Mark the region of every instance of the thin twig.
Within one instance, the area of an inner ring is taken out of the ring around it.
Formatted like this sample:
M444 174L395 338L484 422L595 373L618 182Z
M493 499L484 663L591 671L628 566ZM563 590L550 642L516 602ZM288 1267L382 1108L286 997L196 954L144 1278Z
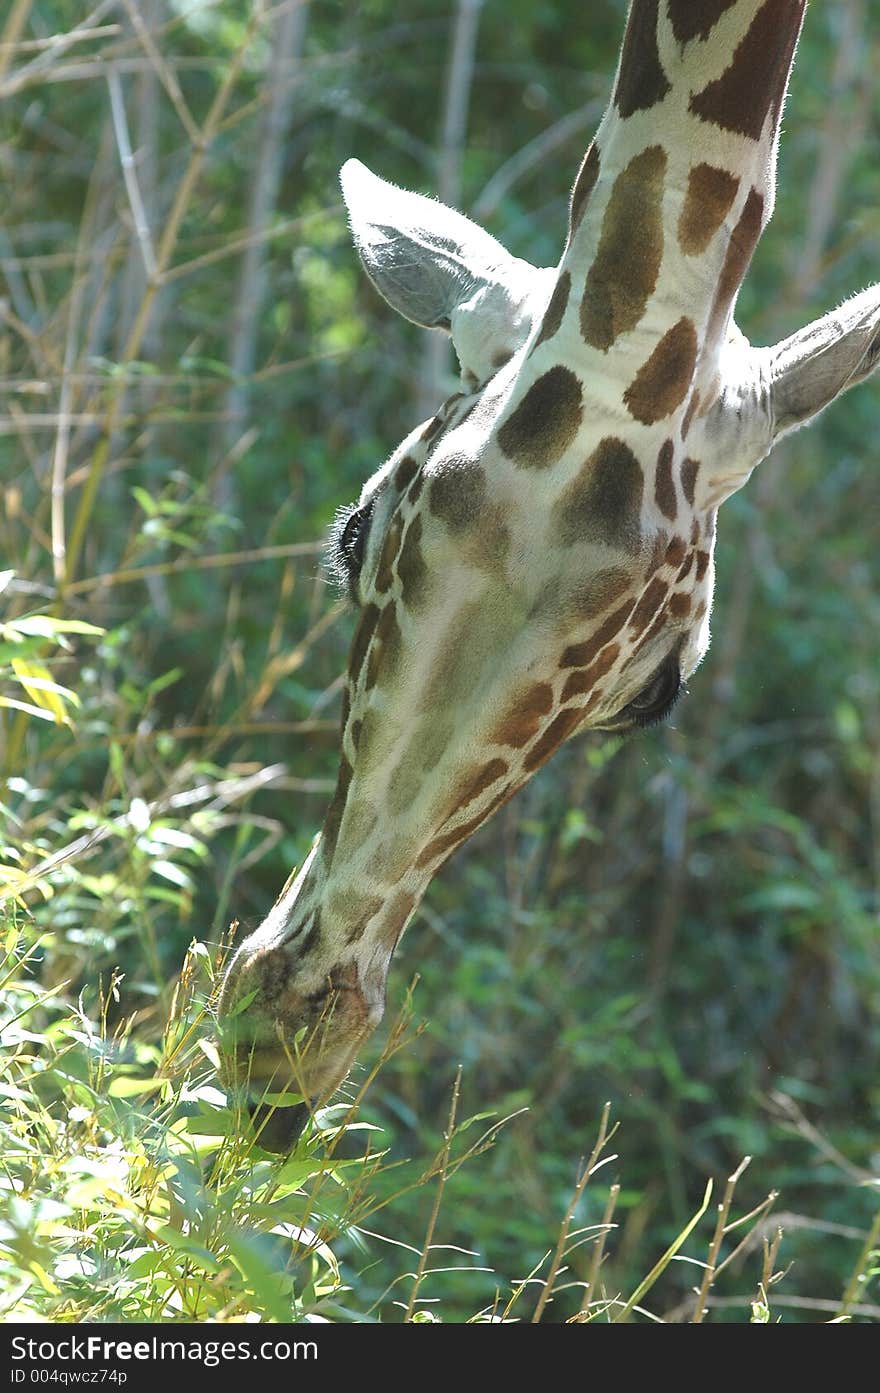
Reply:
M718 1260L722 1242L727 1229L728 1217L736 1185L751 1161L751 1156L746 1156L734 1173L728 1177L722 1201L718 1207L716 1225L710 1247L708 1260L697 1297L697 1302L691 1319L692 1323L701 1323L705 1314L707 1298L716 1276Z
M878 1209L846 1287L838 1313L840 1317L847 1317L853 1312L860 1289L864 1290L867 1279L866 1273L873 1256L875 1258L879 1255L875 1250L880 1249L880 1209Z
M517 151L492 175L470 209L470 215L481 223L493 216L502 200L514 185L534 168L545 163L550 155L584 129L590 129L602 114L603 102L592 102L565 115Z
M253 564L265 561L296 556L312 556L320 554L324 549L324 542L317 541L274 545L237 552L213 554L199 557L184 557L170 561L106 573L82 579L66 587L65 593L69 596L85 594L117 585L140 582L151 576Z
M877 1178L868 1170L854 1164L842 1153L809 1121L800 1108L789 1095L777 1090L770 1094L770 1101L778 1111L794 1128L797 1132L814 1146L816 1150L857 1184L874 1184Z
M195 145L199 138L199 130L190 113L175 73L166 63L141 15L135 0L123 0L133 28L158 78L170 100L191 142Z
M250 232L226 241L222 245L189 260L170 267L162 274L162 284L167 285L180 278L193 273L259 243L273 241L278 238L301 232L315 222L329 217L342 218L341 205L334 205L263 227L259 233Z
M308 6L301 4L279 16L270 37L272 55L267 73L268 99L262 118L256 165L249 198L247 245L242 256L231 322L230 367L233 376L227 385L224 417L220 428L217 453L227 459L246 429L252 380L256 359L258 333L266 290L265 248L276 207L308 16ZM218 502L228 512L234 501L234 477L227 467L215 475Z
M539 1323L548 1300L552 1294L554 1283L564 1256L571 1222L577 1205L596 1166L599 1158L609 1137L608 1130L611 1102L606 1100L602 1113L596 1140L589 1159L577 1183L560 1227L556 1248L532 1318L532 1323ZM616 1130L617 1123L611 1134Z
M425 1236L405 1315L405 1321L410 1322L413 1317L417 1296L425 1271L432 1245L437 1220L448 1174L449 1159L454 1133L462 1076L462 1066L459 1065L454 1081L447 1124L444 1134L444 1143L441 1153L437 1186Z
M67 570L65 502L67 483L66 478L71 428L74 420L73 403L73 370L76 362L82 307L88 280L84 264L87 246L91 246L95 205L98 201L98 178L93 176L89 184L77 242L67 327L52 464L50 505L53 573L56 584L62 583Z
M601 1222L600 1231L595 1242L590 1267L581 1302L580 1315L588 1314L592 1297L603 1261L606 1239L612 1227L612 1220L621 1188L619 1183L615 1183L610 1188Z
M134 230L141 253L147 278L152 278L156 270L156 261L147 218L137 179L119 74L114 68L107 72L107 80L110 96L114 132L127 194L132 214Z
M0 85L10 61L17 50L17 42L29 16L33 0L13 0L12 7L5 24L0 41Z
M783 1275L774 1272L776 1260L783 1235L782 1229L778 1227L772 1240L763 1239L763 1250L762 1273L757 1295L752 1304L752 1323L769 1323L770 1314L769 1299L770 1287Z
M147 804L150 821L168 812L212 801L211 806L216 809L242 799L260 788L277 786L288 778L286 765L276 764L242 777L220 780L172 794L167 794ZM78 860L112 835L123 833L131 826L127 811L78 838L67 846L45 858L30 870L25 878L17 880L11 885L0 884L0 904L16 898L26 890L34 888L42 878L63 865L68 865Z
M439 198L448 205L457 206L461 196L461 167L473 79L479 21L483 0L458 0L446 77L440 148L438 158L437 185ZM443 334L432 334L425 337L419 376L418 418L432 414L436 406L436 399L445 395L440 386L449 364L449 342Z
M264 18L263 10L255 9L250 18L243 40L230 62L206 117L169 211L156 254L156 273L150 277L121 354L122 361L127 362L137 357L163 273L169 264L191 196L202 171L203 165L253 39ZM103 424L102 438L94 454L72 527L67 550L66 582L73 581L98 489L106 468L120 408L120 392L111 397Z
M70 31L54 36L48 48L36 58L11 74L4 84L0 86L0 99L8 97L46 71L55 59L73 44L85 38L93 37L103 17L115 8L117 0L102 0L90 14ZM0 50L0 72L6 65L2 60L10 49ZM25 19L30 8L29 3L25 12ZM15 18L15 9L11 18Z
M625 1322L647 1292L662 1273L706 1212L711 1198L713 1183L711 1179L707 1182L702 1203L695 1214L639 1285L614 1318L614 1322Z

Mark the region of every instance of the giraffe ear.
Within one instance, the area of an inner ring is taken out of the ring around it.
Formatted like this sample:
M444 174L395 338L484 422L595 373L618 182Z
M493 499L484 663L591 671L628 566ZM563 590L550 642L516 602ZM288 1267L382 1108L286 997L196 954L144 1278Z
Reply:
M537 313L543 312L555 275L511 256L494 238L462 214L437 201L401 189L373 175L364 165L352 158L341 169L341 182L354 242L368 276L386 301L403 316L422 326L450 330L462 368L482 381L495 370L501 357L510 355L527 337Z
M705 473L703 486L713 507L744 486L755 466L771 451L777 440L809 422L840 395L866 378L880 365L880 285L875 285L772 347L751 347L734 325L720 362L722 392L703 424L717 462L715 469Z
M838 308L769 349L755 350L762 358L769 420L773 440L806 423L845 391L870 375L880 362L880 286L876 285L846 301Z

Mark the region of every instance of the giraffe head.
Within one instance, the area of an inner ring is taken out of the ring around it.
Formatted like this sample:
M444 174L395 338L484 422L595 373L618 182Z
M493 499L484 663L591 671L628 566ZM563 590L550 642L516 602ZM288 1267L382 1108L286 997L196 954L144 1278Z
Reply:
M574 186L567 242L557 268L540 270L514 257L458 212L385 183L352 160L341 176L354 238L368 275L393 307L421 325L450 332L461 368L461 389L398 447L334 529L333 556L360 614L349 659L338 785L319 838L260 928L241 945L228 973L221 1006L237 1027L232 1069L252 1090L293 1088L315 1102L336 1087L382 1016L391 953L428 882L453 851L578 730L632 731L665 718L708 648L716 512L785 431L802 423L875 365L878 294L872 290L773 349L752 349L732 323L735 298L770 210L780 110L803 11L802 0L634 0L612 100Z

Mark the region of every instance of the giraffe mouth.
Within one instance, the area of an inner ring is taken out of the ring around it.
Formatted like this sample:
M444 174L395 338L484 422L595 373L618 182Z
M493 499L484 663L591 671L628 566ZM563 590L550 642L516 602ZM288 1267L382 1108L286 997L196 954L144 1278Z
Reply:
M384 1003L370 1000L362 987L354 962L329 974L322 988L306 993L291 990L271 991L271 983L287 977L272 960L283 948L243 963L227 982L219 1011L226 1017L224 1075L227 1085L244 1094L258 1144L273 1152L292 1150L311 1112L326 1101L347 1075L359 1050L381 1020ZM235 1007L251 995L256 986L256 997L238 1014ZM283 1096L292 1094L303 1101L291 1103Z

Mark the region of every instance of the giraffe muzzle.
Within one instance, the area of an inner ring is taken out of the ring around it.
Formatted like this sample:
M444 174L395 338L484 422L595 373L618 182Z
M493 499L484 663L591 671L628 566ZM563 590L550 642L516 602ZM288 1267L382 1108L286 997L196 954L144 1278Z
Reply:
M359 980L355 962L331 970L320 988L305 992L290 984L294 968L285 958L283 945L234 962L224 984L220 1007L224 1049L224 1081L234 1089L243 1091L259 1143L270 1150L284 1151L292 1149L310 1112L330 1096L347 1074L359 1050L382 1019L383 1001L370 1001ZM303 1101L291 1104L284 1095L297 1095Z

